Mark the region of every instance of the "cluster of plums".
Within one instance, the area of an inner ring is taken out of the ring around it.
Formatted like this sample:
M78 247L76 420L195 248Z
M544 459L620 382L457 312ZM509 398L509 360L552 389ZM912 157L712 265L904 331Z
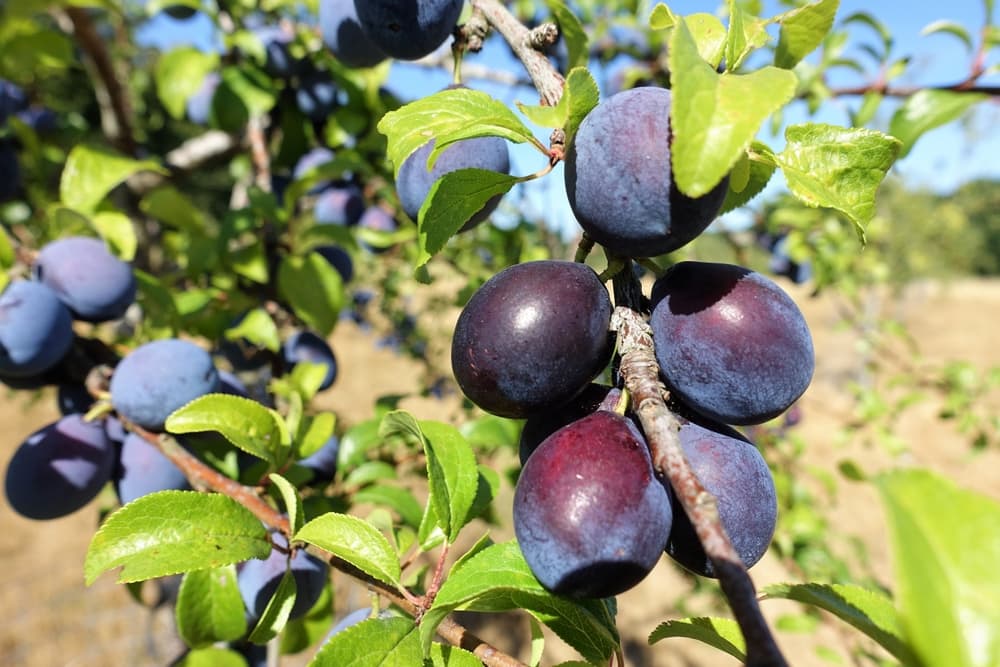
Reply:
M664 551L694 573L712 577L713 567L669 484L654 471L647 441L617 388L593 382L607 368L615 346L609 327L613 307L606 288L592 268L580 263L548 260L515 264L492 277L469 299L456 324L451 354L453 372L466 397L485 411L504 417L526 419L521 438L522 469L514 498L514 528L525 559L540 582L555 593L584 598L614 596L646 577ZM739 265L687 261L674 264L656 280L651 290L649 319L660 373L678 421L681 447L703 486L717 498L721 521L746 567L754 565L768 549L777 519L776 491L768 466L755 446L730 425L757 425L780 415L798 399L811 381L814 363L811 336L800 310L772 280ZM676 250L700 235L717 214L726 190L726 180L703 197L689 198L673 187L670 168L669 90L644 88L618 93L595 108L584 120L566 158L566 185L571 206L585 231L614 255L628 258L658 255Z

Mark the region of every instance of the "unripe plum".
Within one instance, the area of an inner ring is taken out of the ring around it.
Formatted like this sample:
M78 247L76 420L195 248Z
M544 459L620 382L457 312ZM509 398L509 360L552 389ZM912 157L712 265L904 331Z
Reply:
M647 444L631 421L613 412L598 411L551 434L528 459L517 482L513 507L514 528L523 555L541 584L556 594L580 598L612 597L633 587L651 571L662 554L671 530L672 512L669 493L653 471Z
M644 87L619 92L594 108L583 120L567 152L565 162L565 184L570 205L580 224L589 236L615 254L630 257L649 257L677 250L701 234L717 215L727 191L728 176L703 197L692 198L682 194L674 185L671 164L670 91L662 88Z
M801 396L810 383L814 367L814 354L811 336L803 315L791 298L772 281L760 274L736 265L688 261L675 264L654 285L652 295L654 307L650 322L654 338L656 358L665 382L677 398L690 408L714 420L729 424L758 424L779 415Z
M736 551L747 568L757 563L767 551L774 533L777 519L777 503L775 485L768 466L755 446L732 428L702 420L696 422L681 418L679 437L682 449L694 472L707 491L716 497L720 519ZM704 551L691 523L675 496L674 501L674 521L666 551L673 559L694 573L704 576L715 576L712 565Z
M287 555L273 548L268 558L262 560L256 559L247 561L238 567L237 581L241 596L250 615L256 619L260 619L267 605L277 588L287 568L290 567L296 586L296 596L290 615L291 619L299 618L307 613L318 600L329 577L329 565L322 560L302 550L297 551L289 563ZM283 548L287 548L287 540L279 533L272 533L272 540Z
M6 477L6 494L9 503L14 510L26 518L41 520L59 518L80 509L94 498L111 477L116 451L101 421L86 422L80 414L68 415L30 435L18 448L8 465Z
M514 265L493 276L469 299L456 324L451 353L453 373L466 397L485 411L504 417L523 418L568 402L587 387L590 381L606 366L612 350L609 332L611 305L607 291L595 272L585 264L564 261L544 260Z
M359 22L354 0L321 0L319 8L319 22L324 43L339 60L349 67L372 67L385 59L386 55L364 32Z
M134 301L136 294L136 282L131 266L110 253L102 240L90 237L70 236L46 244L41 250L32 268L34 278L52 289L67 306L77 319L92 322L101 322L120 318Z
M433 140L423 145L406 158L400 168L396 183L401 205L408 216L415 220L434 183L446 174L460 169L475 168L506 174L510 172L509 152L506 140L498 137L476 137L457 142L444 149L431 169L427 170L427 160L434 146ZM470 229L486 219L497 208L502 195L493 197L461 227L461 232Z
M416 60L431 53L444 43L455 27L465 0L354 0L358 21L369 38L387 55L401 60Z
M157 448L135 433L129 433L124 440L112 478L117 496L123 505L150 493L165 490L187 490L190 486L184 473Z
M178 408L205 394L218 391L220 384L219 375L209 354L191 342L178 339L163 339L140 346L124 357L115 369L110 384L111 401L116 410L125 418L149 430L161 431L168 416Z
M68 353L73 341L72 318L70 312L54 291L47 286L33 281L15 281L8 286L0 296L0 375L15 379L36 376L55 366Z

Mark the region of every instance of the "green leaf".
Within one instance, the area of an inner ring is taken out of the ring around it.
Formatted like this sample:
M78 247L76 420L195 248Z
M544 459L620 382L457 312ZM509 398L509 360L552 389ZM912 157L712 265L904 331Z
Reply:
M842 25L846 26L852 23L860 23L868 26L874 30L879 36L882 42L882 52L874 51L870 54L878 61L883 62L888 58L892 45L893 40L891 34L885 24L880 21L871 14L863 11L857 11L842 20Z
M588 41L585 30L575 13L559 0L546 0L546 5L553 15L559 27L561 39L566 43L568 58L567 68L571 70L577 67L586 67L589 58Z
M886 474L879 479L878 486L886 512L896 574L897 596L902 623L907 640L924 665L959 667L987 667L1000 664L1000 578L997 568L1000 557L1000 504L986 496L959 488L951 481L927 471L907 470Z
M140 200L140 210L151 217L175 228L195 234L204 235L208 225L204 211L200 209L186 196L170 185L155 189Z
M195 648L204 647L219 641L237 640L247 632L246 611L237 585L235 565L228 565L223 567L185 573L179 589L175 611L178 632L188 646Z
M928 89L922 89L907 99L905 103L894 113L889 126L889 133L903 142L900 157L905 157L919 138L926 132L957 119L976 103L989 99L989 95Z
M304 523L304 517L302 509L302 501L295 487L286 479L280 475L273 473L268 476L271 481L277 488L282 498L292 531L292 537L294 538L297 531L301 528Z
M564 86L564 92L556 106L528 106L518 102L519 109L533 122L543 127L561 128L565 131L567 145L571 142L583 118L598 104L600 93L596 82L586 68L577 68L570 71Z
M137 245L137 240L132 221L129 217L121 213L113 211L102 211L91 216L90 221L95 230L110 247L111 252L124 261L131 261L134 257Z
M300 652L313 645L328 634L333 623L333 600L332 589L330 585L325 585L317 602L304 616L290 620L281 634L280 643L280 653L285 654L291 654Z
M111 514L93 537L87 552L84 568L86 583L91 585L101 573L123 565L118 581L125 583L185 572L218 567L254 558L266 558L272 549L267 530L251 512L234 500L226 496L190 491L160 491L141 497Z
M866 92L857 111L852 114L851 121L855 127L861 127L867 124L873 118L879 107L883 99L883 95L873 91Z
M296 581L291 569L286 569L279 583L256 625L248 637L249 641L256 644L265 644L278 635L284 628L287 623L296 598Z
M227 67L222 70L220 86L233 93L242 103L252 117L264 114L274 107L277 100L277 92L270 78L258 71L250 68Z
M297 316L322 336L328 336L335 327L345 300L342 280L338 272L318 252L312 252L304 257L287 256L282 260L278 273L278 290L280 295L290 306Z
M219 61L218 54L211 52L204 52L189 46L184 46L173 50L161 57L155 67L153 74L158 97L170 115L176 119L184 118L187 100L200 88L206 75L217 68Z
M410 491L399 487L379 484L361 489L352 496L353 503L372 503L395 510L400 516L404 523L414 528L419 528L422 514L422 508Z
M256 308L246 313L239 323L225 331L224 336L228 341L237 341L244 339L255 345L265 348L275 353L279 352L281 345L278 329L269 313L264 308Z
M667 638L680 637L695 639L726 653L742 661L746 660L744 639L737 623L733 619L706 617L698 617L672 620L661 623L650 635L648 641L650 645Z
M650 27L654 30L665 30L674 27L678 21L676 15L674 15L667 5L661 2L654 7L650 17Z
M619 646L619 639L609 607L601 600L575 601L554 595L545 590L530 571L516 543L509 542L488 547L453 569L421 622L420 631L424 646L429 647L437 626L446 615L456 610L485 611L503 611L522 608L547 626L589 661L605 665Z
M965 46L967 51L971 52L974 48L973 40L967 29L962 25L953 21L942 19L933 22L924 27L920 33L923 36L941 33L951 34L960 40Z
M482 667L483 663L472 653L463 649L452 646L435 643L431 645L430 658L430 667Z
M149 171L165 174L165 170L153 161L139 161L126 157L106 148L92 145L79 144L73 148L66 159L60 183L60 198L64 204L79 211L89 213L97 206L112 189L132 175L141 171Z
M467 442L457 429L450 425L441 422L423 421L420 426L425 438L425 451L430 492L430 502L434 502L441 526L452 543L470 518L470 512L477 495L479 475L475 457Z
M736 0L729 0L729 11L730 15L729 28L726 36L725 51L726 71L735 72L753 51L765 45L770 39L766 31L766 22L748 12L738 5Z
M310 419L305 430L300 436L298 448L298 457L303 458L308 457L323 447L333 437L336 418L332 412L321 412Z
M717 67L721 61L725 51L727 36L726 28L718 18L712 14L706 13L695 13L684 17L683 23L689 31L696 45L699 54L713 69Z
M208 647L194 650L187 653L179 661L175 663L173 667L247 667L246 659L238 653L230 649Z
M0 225L0 268L7 270L14 264L16 257L15 251L7 231Z
M671 125L674 136L671 159L673 175L678 188L687 195L697 197L706 194L721 181L750 144L764 120L791 99L798 80L793 72L772 67L766 67L745 75L719 74L701 57L686 25L681 24L672 32L669 61L672 81Z
M824 609L853 626L876 642L907 667L916 667L919 663L903 638L898 616L892 600L882 593L852 585L807 583L809 584L776 584L768 586L760 592L768 598L789 599Z
M858 128L844 128L823 124L807 123L788 127L786 131L786 148L774 157L782 170L791 192L808 206L833 208L840 211L853 221L860 236L864 238L864 225L870 221L875 211L875 195L886 173L896 159L900 145L896 139L876 131Z
M776 167L775 157L769 148L760 142L754 141L748 154L746 181L742 189L736 190L738 184L735 173L730 181L727 193L720 210L720 215L745 205L761 192L766 186L772 177Z
M519 181L517 177L489 170L466 168L447 173L433 184L418 214L418 242L420 251L417 266L422 266L435 254L442 249L448 240L492 199L509 191Z
M378 124L378 130L388 138L387 156L393 162L395 175L408 155L432 139L436 141L434 150L429 158L429 165L446 146L455 141L476 136L499 136L516 143L530 142L539 145L529 130L510 110L506 105L494 99L484 92L462 88L444 90L405 105L399 109L385 114Z
M337 556L380 581L399 586L401 573L400 566L394 551L386 538L373 526L359 518L343 514L329 512L309 521L297 533L294 539L312 544Z
M284 423L280 416L274 411L253 400L237 396L222 394L209 394L200 397L175 411L166 420L165 427L168 432L179 434L210 431L218 432L235 446L248 453L269 462L278 462L277 454L291 438L284 432Z
M780 17L779 41L775 53L774 65L786 69L791 69L820 45L833 26L835 15L839 6L839 0L817 0L819 1L789 11Z
M412 619L399 617L367 619L336 634L324 644L310 663L308 667L415 667L423 664L424 656L416 626Z

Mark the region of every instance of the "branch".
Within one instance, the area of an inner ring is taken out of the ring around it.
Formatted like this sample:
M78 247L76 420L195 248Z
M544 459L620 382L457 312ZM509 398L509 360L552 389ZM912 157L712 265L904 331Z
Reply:
M887 97L897 97L901 98L910 97L924 90L934 90L964 93L977 93L984 94L994 97L1000 97L1000 86L988 85L975 85L974 81L965 80L956 84L936 86L891 86L886 83L874 83L850 87L831 88L829 92L833 97L860 96L870 93L878 93Z
M691 468L683 452L678 435L680 425L676 417L668 408L664 399L665 389L660 382L651 329L640 313L630 308L642 294L628 264L614 279L617 306L612 317L612 327L617 333L618 350L621 356L620 371L650 446L654 468L669 480L674 493L684 508L712 565L731 609L744 637L747 648L747 665L751 667L783 667L787 665L761 612L753 583L721 523L715 498L704 487Z
M218 130L210 130L186 141L176 148L166 154L164 161L174 176L195 170L216 159L231 154L243 147L244 142L240 137ZM129 178L127 182L130 189L140 196L158 187L171 177L156 173L143 171Z
M472 0L472 7L483 14L491 26L501 34L524 65L534 86L540 94L543 104L555 106L562 95L565 80L555 69L547 57L531 44L538 41L538 35L524 26L497 0Z
M266 525L287 535L290 531L289 520L258 495L255 489L243 485L208 466L185 449L170 434L156 434L131 423L125 423L129 429L157 448L169 459L182 470L194 488L211 490L232 498L244 506ZM484 641L450 618L446 618L437 628L437 633L451 644L465 649L473 653L488 667L527 667L525 664ZM406 613L415 617L419 615L420 610L399 591L390 585L375 579L329 552L310 546L309 551L318 554L333 567L358 580L369 588L398 606Z
M126 89L122 84L106 47L105 40L99 35L89 14L85 9L77 7L68 7L55 15L61 26L66 32L72 32L90 64L94 81L95 94L101 111L101 120L103 132L112 143L129 155L135 155L137 147L134 136L133 119L133 109Z

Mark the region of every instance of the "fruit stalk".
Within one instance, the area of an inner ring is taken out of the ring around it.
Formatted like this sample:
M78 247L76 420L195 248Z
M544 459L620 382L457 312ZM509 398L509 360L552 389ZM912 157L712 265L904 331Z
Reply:
M619 369L650 446L654 469L667 478L696 530L698 537L716 572L722 589L745 638L747 649L747 665L754 667L775 667L787 665L761 613L753 584L721 523L715 499L701 484L683 453L678 436L680 425L673 413L668 409L664 399L665 390L659 380L651 329L639 313L625 306L616 306L612 316L612 328L617 332L619 353L621 358ZM622 276L631 281L631 272L627 269L616 276L616 287Z

